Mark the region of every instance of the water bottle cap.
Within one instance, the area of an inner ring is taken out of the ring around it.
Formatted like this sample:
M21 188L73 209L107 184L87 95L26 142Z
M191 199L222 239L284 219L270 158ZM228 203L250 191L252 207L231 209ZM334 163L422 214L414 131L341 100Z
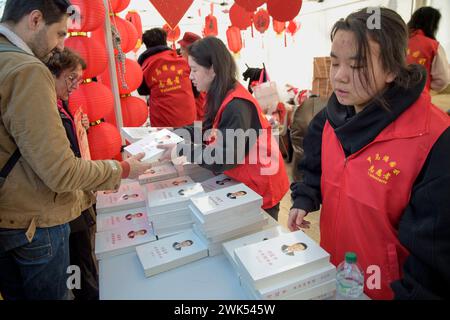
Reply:
M352 252L346 252L345 255L345 261L348 263L356 263L357 261L357 257L356 253Z

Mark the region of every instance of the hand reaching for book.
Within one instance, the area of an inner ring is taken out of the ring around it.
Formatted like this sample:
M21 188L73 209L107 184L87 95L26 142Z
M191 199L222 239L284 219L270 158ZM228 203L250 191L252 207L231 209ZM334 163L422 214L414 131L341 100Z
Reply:
M288 218L288 222L287 224L290 231L296 231L300 229L309 229L310 227L310 222L306 220L304 220L304 218L307 214L307 212L301 209L296 209L294 208L290 210Z
M159 161L171 160L176 158L177 157L176 152L176 144L162 144L164 145L160 145L156 146L160 149L161 149L165 150L161 157L160 157Z
M145 153L140 153L125 160L129 165L130 169L129 174L127 178L132 179L137 179L139 175L144 174L145 171L151 168L151 164L149 163L141 162L140 160L145 157Z

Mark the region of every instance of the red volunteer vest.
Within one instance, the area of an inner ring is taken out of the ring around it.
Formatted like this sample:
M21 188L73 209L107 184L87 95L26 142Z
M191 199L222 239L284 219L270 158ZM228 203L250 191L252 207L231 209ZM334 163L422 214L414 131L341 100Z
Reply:
M321 245L331 256L331 262L336 265L343 261L345 252L352 251L357 254L358 260L364 271L366 280L364 291L371 299L393 299L393 293L389 284L401 277L403 265L409 253L400 243L398 237L398 225L404 211L410 200L412 187L431 149L438 138L450 125L450 118L431 104L429 94L423 93L417 101L396 120L382 131L375 140L358 152L346 158L340 143L331 125L327 122L323 131L322 154L322 169L321 188L323 203L320 222L321 236ZM381 271L381 289L368 288L367 279L377 268Z
M422 65L426 68L427 72L427 82L425 88L429 92L431 84L431 78L430 76L432 63L436 55L438 50L439 44L436 40L426 37L422 30L416 30L409 39L407 59L408 64L418 64Z
M278 204L289 189L289 183L283 160L277 142L272 136L271 127L267 120L264 116L258 103L248 91L242 85L237 84L235 89L230 92L222 103L214 120L213 129L217 129L221 119L223 112L228 104L232 99L237 98L248 100L254 105L257 110L259 119L263 130L255 144L245 158L245 162L230 170L223 172L228 176L247 185L250 188L263 197L263 209L268 209Z
M196 108L190 79L189 78L189 67L185 59L177 56L175 51L167 50L154 55L146 59L142 66L145 81L150 90L149 109L151 126L156 127L180 127L191 124L195 121L196 115Z
M203 121L205 114L205 113L206 93L202 92L200 92L198 97L196 99L195 97L196 111L196 120L199 121Z

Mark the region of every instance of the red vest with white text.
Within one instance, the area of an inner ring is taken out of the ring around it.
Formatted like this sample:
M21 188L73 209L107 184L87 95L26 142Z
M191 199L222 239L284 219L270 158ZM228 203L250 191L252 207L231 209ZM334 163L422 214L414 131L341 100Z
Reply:
M189 67L185 59L178 56L175 51L167 50L151 56L146 59L142 65L144 79L150 91L149 105L150 121L152 127L181 127L187 125L193 124L196 118L196 107L191 82L189 78Z
M358 260L365 273L366 281L364 291L371 299L393 299L390 283L401 278L403 265L410 252L399 242L398 235L399 222L410 200L413 184L421 171L431 149L438 138L450 125L450 118L431 104L429 94L423 93L419 99L397 119L383 130L375 139L364 148L347 158L331 125L327 121L323 132L321 189L323 202L320 221L321 245L331 256L332 263L337 265L344 260L345 252L352 251L357 254ZM381 288L368 288L368 284L377 284L373 281L366 280L374 270L381 270Z
M425 67L427 74L427 82L425 88L429 92L431 84L431 77L430 75L431 71L432 63L437 53L439 45L438 41L430 38L426 37L422 30L415 30L409 39L407 60L408 64L419 64Z
M268 209L278 204L289 189L289 182L285 168L283 159L276 141L272 135L271 126L263 114L258 103L250 93L241 85L237 84L235 89L230 92L222 103L216 115L213 125L213 129L217 129L221 119L223 112L231 100L235 98L241 98L249 101L254 105L257 110L259 119L262 129L260 136L245 158L245 162L230 170L223 172L228 176L245 184L254 191L263 197L263 204L262 208Z

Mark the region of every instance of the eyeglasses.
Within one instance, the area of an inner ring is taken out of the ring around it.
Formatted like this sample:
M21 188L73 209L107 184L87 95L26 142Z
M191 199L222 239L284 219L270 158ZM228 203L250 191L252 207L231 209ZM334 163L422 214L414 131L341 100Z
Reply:
M65 80L69 82L71 87L77 87L82 84L83 80L82 78L72 74L71 74L67 76L66 75Z

